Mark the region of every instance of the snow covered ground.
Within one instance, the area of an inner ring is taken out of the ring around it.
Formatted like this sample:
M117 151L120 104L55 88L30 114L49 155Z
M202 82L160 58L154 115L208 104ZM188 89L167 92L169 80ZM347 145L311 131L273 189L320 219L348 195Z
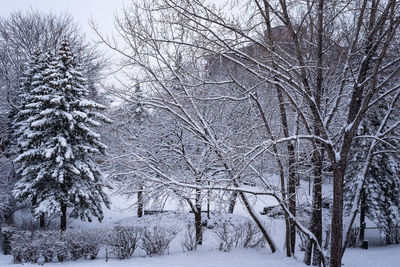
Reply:
M111 259L107 262L105 261L104 252L100 254L98 259L92 261L86 260L71 261L62 263L46 263L45 266L74 267L100 267L104 266L125 267L218 267L251 267L263 267L267 266L274 267L294 267L305 266L301 261L303 257L302 252L297 251L297 259L287 258L280 252L271 254L268 248L258 250L254 249L235 249L227 253L217 250L218 245L211 230L205 230L204 245L194 252L183 252L181 245L182 235L178 235L171 244L168 255L150 257L138 249L133 258L126 260ZM370 249L366 250L355 248L346 250L343 261L344 266L355 267L395 267L400 266L400 246L390 246L382 247L372 246L378 242L370 242ZM136 201L113 195L111 210L105 210L105 217L102 223L95 221L91 223L77 221L70 221L69 226L75 228L92 228L111 227L117 225L130 225L138 220L135 215L137 211L128 208ZM152 223L159 221L163 224L170 223L177 225L186 219L192 217L184 207L180 207L176 201L167 201L164 209L169 210L181 210L178 214L171 213L160 216L145 216L142 220ZM261 216L273 237L280 251L284 246L284 225L282 220L272 219L267 216ZM260 211L266 206L277 205L274 199L266 197L250 198L254 205L256 211ZM0 267L14 266L11 256L0 255ZM243 206L239 201L235 213L239 215L248 216ZM378 233L370 234L367 230L366 237L371 238ZM25 263L24 266L36 266L38 265ZM303 199L308 196L304 191Z
M304 267L305 265L299 261L290 258L286 258L280 253L271 254L267 251L261 251L250 249L237 249L227 253L214 250L202 250L194 252L184 253L174 253L170 255L151 257L136 257L126 260L118 260L112 259L107 262L103 259L93 260L94 261L82 260L73 262L55 263L44 264L47 266L74 267L101 267L105 266L122 267L219 267L251 267L264 267L268 266L273 267ZM400 264L400 246L373 247L367 250L357 249L348 249L344 256L344 266L353 267L398 267ZM19 266L13 264L10 256L0 255L0 266L4 267ZM29 264L25 263L24 266L39 266L36 264Z
M304 266L303 264L293 259L289 259L280 254L273 255L267 252L264 252L250 249L248 250L234 250L228 253L217 251L200 251L185 253L177 253L170 255L151 257L137 257L126 260L118 260L112 259L107 262L104 259L91 261L83 260L72 262L46 264L46 266L79 267L79 266L98 267L106 266L125 267L199 267L221 267L225 266L234 267L246 267L250 262L253 267L263 267L267 266L282 267L290 266L297 267ZM11 258L9 257L0 256L0 266L17 266L10 263ZM31 266L36 264L23 264L26 266Z

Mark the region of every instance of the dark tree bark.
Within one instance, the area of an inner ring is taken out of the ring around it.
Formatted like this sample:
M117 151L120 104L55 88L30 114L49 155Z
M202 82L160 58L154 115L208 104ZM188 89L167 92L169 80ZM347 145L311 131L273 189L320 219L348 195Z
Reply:
M200 189L196 189L196 194L195 205L196 207L194 215L195 215L195 227L196 237L196 241L198 245L202 245L203 238L202 227L202 216L201 211L202 213L201 206L201 191Z
M366 198L365 191L363 188L361 192L360 207L360 233L359 240L361 243L364 239L365 229L364 230L363 225L365 222L366 204Z
M138 217L142 217L143 215L144 210L143 195L143 187L141 184L140 186L137 197L138 197L137 202L138 202L138 206L137 213Z
M67 226L67 207L65 203L61 203L61 212L60 223L60 227L61 231L65 231Z
M45 227L45 214L43 213L42 212L39 218L39 225L41 229L44 229Z
M323 151L315 151L317 164L315 168L313 192L313 202L312 217L312 221L311 230L317 239L319 244L322 244L322 179L323 157ZM321 261L321 256L314 243L313 250L313 256L312 265L319 265Z
M288 183L287 185L289 210L293 216L296 216L296 189L297 179L295 167L295 154L294 147L292 143L288 142L287 148L288 150L289 158L288 162L289 166L289 172ZM296 226L293 220L294 219L289 219L290 239L290 251L293 256L295 254L296 234Z
M322 244L322 175L324 156L324 150L321 144L316 141L314 148L314 178L313 193L311 223L311 230L320 245ZM315 102L319 110L321 109L321 99L324 95L323 82L324 77L323 74L323 46L324 24L324 0L318 0L317 31L317 59L318 65L316 81L315 96ZM313 249L312 266L320 265L322 256L316 247L316 243L313 243ZM314 132L317 137L321 135L318 125L318 119L314 117Z
M232 192L232 194L230 196L229 202L228 213L232 214L234 211L234 209L236 204L237 196L237 192L235 191L236 192Z
M322 245L322 178L323 158L321 154L324 152L315 150L314 155L314 164L315 162L314 171L313 191L312 206L312 212L310 220L310 229L311 231L317 239L319 244ZM306 248L304 257L304 261L306 265L319 265L321 261L321 257L320 253L317 249L316 244L310 240L308 240Z
M207 218L210 219L210 206L211 196L211 192L212 191L208 190L207 195ZM210 186L210 181L208 181L208 186Z
M333 202L331 228L332 226L331 237L331 243L330 266L335 267L341 267L342 250L343 232L343 182L344 178L345 162L342 161L334 167L333 178Z

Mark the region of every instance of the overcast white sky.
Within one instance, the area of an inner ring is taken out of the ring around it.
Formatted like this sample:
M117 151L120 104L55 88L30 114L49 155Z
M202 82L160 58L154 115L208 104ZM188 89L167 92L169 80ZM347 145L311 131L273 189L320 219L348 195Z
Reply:
M105 33L110 33L113 29L114 17L114 13L122 9L124 5L129 5L132 0L0 0L0 17L7 17L12 11L33 9L46 12L50 11L57 14L62 12L66 12L72 15L77 23L79 24L83 32L86 33L89 38L93 39L95 36L91 31L88 22L89 18L92 16L97 23L101 31Z

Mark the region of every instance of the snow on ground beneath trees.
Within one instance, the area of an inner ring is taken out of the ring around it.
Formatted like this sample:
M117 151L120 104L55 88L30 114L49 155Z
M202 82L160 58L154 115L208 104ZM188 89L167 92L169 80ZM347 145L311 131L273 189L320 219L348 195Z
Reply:
M214 250L190 252L188 253L176 253L168 255L151 257L136 257L126 260L121 260L111 259L106 263L104 259L92 260L94 261L82 260L60 263L46 263L45 266L76 267L104 267L108 266L119 267L212 267L241 267L251 265L251 267L263 267L267 266L276 267L302 267L307 266L302 263L293 259L284 257L281 253L272 254L268 252L250 249L236 249L227 253ZM400 258L400 246L371 247L369 250L355 249L348 249L344 255L343 266L354 267L395 267L399 266ZM4 267L19 266L12 263L11 256L0 255L0 266ZM38 266L37 264L33 264L25 263L24 266ZM301 259L300 255L297 256Z
M229 252L222 252L218 250L218 243L212 231L207 229L204 234L204 245L194 252L183 252L181 242L184 232L180 232L171 243L168 255L148 257L145 252L138 249L131 259L124 260L110 259L106 263L104 251L100 253L98 259L92 261L88 260L71 261L60 263L46 263L45 266L76 267L100 267L104 266L125 267L222 267L242 267L250 264L254 267L288 267L307 266L302 263L303 253L297 249L297 259L286 258L283 252L284 244L284 221L279 219L273 219L267 216L260 216L271 234L280 252L271 254L268 247L261 249L234 249ZM105 209L102 224L95 220L89 223L71 219L68 224L70 228L97 228L112 227L118 225L133 225L138 222L152 224L172 225L179 228L185 227L188 220L193 220L193 216L186 205L181 205L175 200L170 199L163 202L163 210L173 210L178 212L161 214L154 216L146 216L138 220L134 205L137 197L127 198L114 194L109 194L112 201L111 209ZM400 246L374 246L379 244L379 233L367 230L366 235L370 242L370 248L366 250L355 248L348 248L344 256L344 266L355 267L393 267L400 266ZM249 197L255 211L261 212L264 207L277 205L276 201L270 196ZM12 263L12 257L0 255L0 267L17 266ZM245 208L239 200L235 209L235 215L249 217ZM307 181L302 181L303 192L299 192L299 199L306 202L308 198ZM331 196L330 187L324 187L324 196ZM24 263L24 266L39 266L36 264ZM222 207L211 207L212 211Z
M55 263L48 263L44 265L48 266L77 267L81 266L94 267L112 266L119 267L204 267L221 267L225 266L234 267L240 267L247 266L250 262L253 267L263 267L267 266L276 267L284 267L289 266L296 267L305 266L300 262L298 262L294 259L287 258L280 254L272 254L268 252L249 249L244 250L236 249L228 253L217 251L200 251L185 253L176 253L169 255L150 257L137 257L126 260L121 260L111 259L107 262L103 259L90 261L86 260L81 260L73 262ZM0 266L17 266L10 263L11 257L0 256ZM24 266L37 266L37 264L29 264L25 263Z

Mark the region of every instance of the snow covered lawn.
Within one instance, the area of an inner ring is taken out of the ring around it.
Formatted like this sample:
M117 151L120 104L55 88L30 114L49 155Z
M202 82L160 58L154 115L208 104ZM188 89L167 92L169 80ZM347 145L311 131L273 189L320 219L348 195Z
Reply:
M347 249L345 253L343 262L345 267L396 267L400 266L400 245L391 245L393 246L370 247L367 251L359 248Z
M217 251L201 251L185 253L175 253L170 255L151 257L136 257L126 260L120 260L112 259L107 262L103 259L94 260L94 261L85 260L73 261L61 263L51 263L45 264L45 266L74 267L103 267L107 266L120 267L290 267L302 267L307 266L300 262L290 258L286 258L280 253L272 254L268 252L249 249L236 249L228 253ZM348 249L344 256L344 266L353 267L396 267L400 265L400 245L395 246L377 247L373 247L367 250L357 249ZM21 266L12 264L12 258L9 256L0 255L0 267ZM26 264L23 266L39 266L36 264Z
M45 264L45 266L75 267L86 266L101 267L105 266L122 267L190 267L229 267L264 267L268 266L275 267L287 267L285 266L302 267L305 265L300 262L296 262L296 260L285 258L281 253L273 254L265 251L261 251L250 249L237 249L228 253L217 251L201 251L185 253L176 253L169 255L150 257L136 257L126 260L120 260L112 259L107 262L103 259L91 261L87 260L80 260L75 262L53 263ZM0 266L19 266L11 264L11 257L2 255L0 258ZM24 266L37 266L37 264L24 264Z

